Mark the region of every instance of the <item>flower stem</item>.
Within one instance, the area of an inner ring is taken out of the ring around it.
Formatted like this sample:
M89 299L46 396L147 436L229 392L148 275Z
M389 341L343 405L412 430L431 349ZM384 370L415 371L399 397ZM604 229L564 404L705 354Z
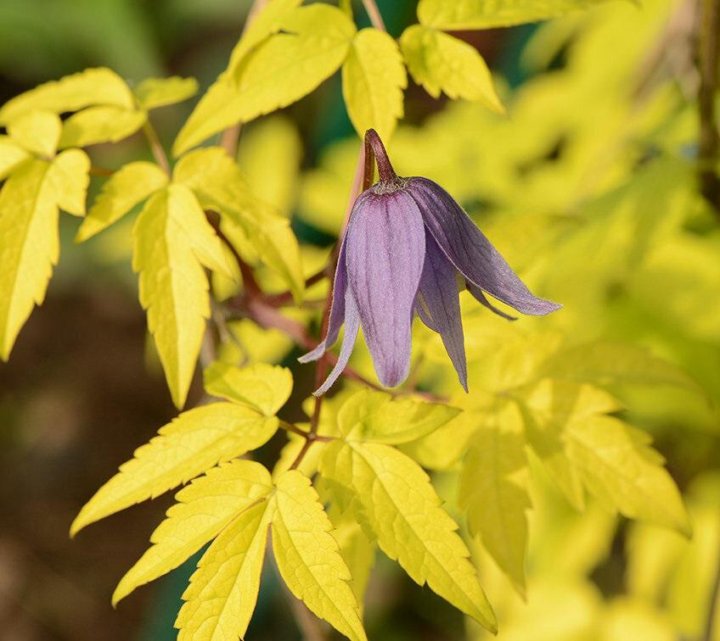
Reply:
M143 130L150 147L153 156L157 163L168 176L172 175L168 159L160 141L158 134L148 119L147 118L143 126Z
M391 183L397 181L397 175L394 170L388 156L384 145L377 132L373 129L368 129L365 136L366 167L368 163L367 157L374 158L377 165L380 181L386 183Z
M385 32L387 31L381 15L376 3L375 0L362 0L364 7L373 27L381 31Z

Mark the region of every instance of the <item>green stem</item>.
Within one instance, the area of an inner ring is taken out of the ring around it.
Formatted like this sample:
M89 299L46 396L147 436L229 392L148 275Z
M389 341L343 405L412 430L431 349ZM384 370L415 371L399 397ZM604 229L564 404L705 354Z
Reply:
M151 152L158 165L162 168L165 173L169 176L171 175L171 170L168 158L163 148L158 135L148 118L143 125L143 130L150 147Z

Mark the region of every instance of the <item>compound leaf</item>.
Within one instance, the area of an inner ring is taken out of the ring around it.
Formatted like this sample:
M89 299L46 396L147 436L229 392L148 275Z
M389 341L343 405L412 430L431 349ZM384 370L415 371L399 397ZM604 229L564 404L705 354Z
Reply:
M273 548L279 571L291 592L305 603L309 609L353 641L362 641L367 639L363 628L356 598L349 585L350 573L339 551L337 542L331 533L332 526L309 479L296 470L289 470L281 475L276 482L275 507L272 524Z
M120 581L113 595L113 604L115 604L139 586L149 582L177 567L209 541L216 537L235 517L267 496L273 488L269 472L260 463L244 460L235 460L211 469L204 475L196 479L176 495L177 503L168 510L167 517L151 535L152 545Z
M293 380L291 372L286 368L262 363L258 363L242 368L218 360L204 370L204 382L206 393L248 406L267 416L273 416L285 403L289 397L292 390Z
M49 174L49 178L53 183L57 195L59 208L75 216L84 216L85 212L87 191L89 183L90 159L84 151L79 149L70 149L62 152L53 160Z
M390 139L398 120L403 117L403 90L407 85L405 67L396 41L386 33L372 28L367 28L358 32L353 40L348 56L342 68L342 79L343 93L349 116L359 136L363 137L367 129L374 128L384 140Z
M137 161L125 165L111 176L103 185L101 193L97 197L77 233L76 241L81 242L90 238L121 218L133 208L152 194L167 185L168 177L162 169L154 163L143 161Z
M430 95L436 98L443 92L453 99L461 98L482 103L493 111L503 113L504 109L495 91L489 69L480 54L470 45L454 37L432 28L419 25L412 25L403 32L400 41L402 52L411 75L417 83L423 86Z
M4 135L0 135L0 180L2 180L14 170L20 164L32 156L25 148L8 136Z
M195 477L217 464L240 456L262 445L270 439L277 429L277 419L264 417L251 409L230 403L221 402L198 407L183 413L159 430L158 435L136 450L133 458L121 465L118 473L99 489L82 509L71 526L71 535L89 524L132 505L157 496Z

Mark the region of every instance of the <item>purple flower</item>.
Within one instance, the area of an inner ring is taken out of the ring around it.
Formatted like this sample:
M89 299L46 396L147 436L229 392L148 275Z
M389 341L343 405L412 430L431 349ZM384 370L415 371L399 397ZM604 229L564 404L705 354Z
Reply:
M327 333L324 339L314 350L300 358L301 363L317 360L335 343L344 323L345 333L337 364L315 395L323 395L340 375L348 361L361 325L380 381L386 387L396 387L408 377L411 351L411 325L415 312L430 329L439 333L463 387L467 392L467 370L458 291L458 273L471 294L484 306L508 320L513 318L493 306L485 296L485 292L524 314L544 315L558 309L560 305L534 296L460 206L444 189L432 181L422 177L400 178L394 172L381 140L373 129L365 137L366 153L374 153L381 179L357 198L351 213L348 226L340 247Z

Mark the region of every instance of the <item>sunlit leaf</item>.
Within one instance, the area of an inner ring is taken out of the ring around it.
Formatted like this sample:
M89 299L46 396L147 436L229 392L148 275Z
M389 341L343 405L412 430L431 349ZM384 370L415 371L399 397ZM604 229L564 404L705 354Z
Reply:
M57 150L62 125L59 117L55 114L48 111L29 111L15 118L8 124L7 131L11 138L27 150L47 159L51 158Z
M61 153L53 160L48 177L53 184L58 200L58 206L66 212L76 216L84 216L85 212L87 191L89 183L90 159L84 151L77 149L70 149Z
M193 78L183 78L174 76L167 78L149 78L141 82L134 90L134 94L141 109L149 110L185 101L195 95L198 89L197 81Z
M177 503L168 510L167 517L156 529L151 536L151 546L120 581L113 595L113 605L138 587L153 580L177 567L204 545L218 535L234 518L269 494L272 489L272 483L268 471L258 463L244 460L236 460L211 469L204 475L196 479L176 495Z
M396 559L414 581L421 585L427 583L430 588L453 605L491 630L496 630L495 616L479 583L466 546L456 532L458 526L440 506L440 500L425 473L416 463L390 446L378 443L345 443L337 440L328 446L321 460L321 475L355 495L362 509L357 515L377 538L380 547L391 559Z
M95 68L65 77L59 80L43 84L8 101L0 110L0 124L5 124L23 114L37 110L46 110L58 114L75 111L91 105L110 105L126 109L133 109L133 97L126 83L112 70L105 68Z
M277 24L280 31L259 44L250 52L242 57L231 73L222 74L203 97L178 135L173 146L173 153L177 156L216 133L241 121L245 122L296 101L312 91L324 80L338 69L347 55L356 28L343 12L332 6L318 4L312 6L295 8L283 15Z
M91 106L74 114L64 121L59 146L63 148L70 147L79 147L108 142L116 142L128 137L140 129L144 123L147 117L144 112L103 105L104 106Z
M133 230L135 245L133 256L133 269L139 273L141 305L147 310L149 329L154 338L169 387L176 406L183 407L196 365L206 321L210 313L207 278L202 266L232 274L225 265L226 259L218 237L213 230L193 193L185 185L173 184L151 197L138 217Z
M484 60L472 46L454 37L432 28L419 25L413 25L404 31L400 40L401 49L409 70L414 80L425 88L431 96L438 98L441 91L454 99L460 98L473 101L479 101L492 110L502 113L504 109L495 91L490 73Z
M272 521L273 550L280 573L291 592L303 601L307 607L319 617L327 621L336 629L353 641L361 641L366 639L356 598L349 584L351 577L346 564L340 555L337 542L331 534L332 526L309 479L296 470L290 470L281 475L276 481L275 508Z
M292 291L296 299L300 300L304 286L304 279L297 240L290 227L287 219L279 215L252 194L236 163L220 148L215 147L195 151L182 158L175 168L175 179L189 186L197 195L204 207L216 210L221 214L221 227L232 242L238 241L235 246L242 254L249 239L252 248L267 265L279 273Z
M289 397L292 389L293 381L291 372L286 368L260 363L247 366L242 368L218 361L206 368L204 374L205 389L209 394L239 403L250 407L267 416L273 416L282 407Z
M366 131L371 128L375 129L383 140L390 139L397 122L403 115L403 90L407 84L405 69L397 43L387 34L371 27L358 32L353 40L351 49L342 69L343 93L349 116L359 136L363 137Z
M158 435L135 451L134 457L122 465L119 472L97 491L80 512L71 526L71 533L75 533L87 525L139 502L155 497L197 476L220 462L231 460L266 443L277 429L277 419L264 417L251 409L230 403L221 402L198 407L181 414L172 422L160 428Z
M174 626L180 629L177 641L234 641L244 637L257 601L260 579L267 541L267 532L273 509L271 501L263 501L245 510L218 536L199 562L198 568L191 578L189 586L183 595L184 604L180 610Z
M457 0L450 2L443 0L421 0L418 4L418 17L421 23L438 29L453 30L482 29L507 26L551 18L578 9L583 9L599 4L605 0Z
M8 136L0 135L0 180L2 180L16 168L21 163L31 157L31 154L18 143Z
M358 392L342 405L337 416L337 423L340 431L348 440L367 441L390 444L406 443L427 435L448 422L459 414L460 410L443 404L426 402L408 398L393 399L390 394L368 390L363 390Z
M76 238L78 242L87 240L118 220L138 204L155 192L167 185L168 177L162 169L156 164L144 161L137 161L125 165L112 175L103 185L102 190L96 199L78 231Z

